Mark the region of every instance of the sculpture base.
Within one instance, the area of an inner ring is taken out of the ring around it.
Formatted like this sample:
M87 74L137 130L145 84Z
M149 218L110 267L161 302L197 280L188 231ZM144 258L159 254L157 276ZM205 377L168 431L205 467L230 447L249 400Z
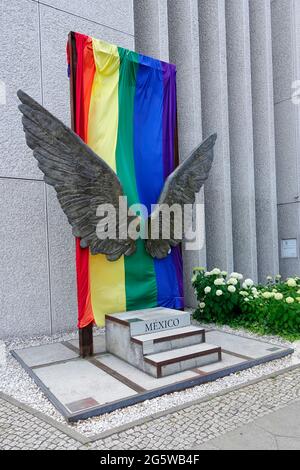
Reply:
M35 346L31 346L11 351L12 354L53 404L68 421L75 421L107 413L157 397L182 390L212 381L269 361L275 360L291 354L294 350L247 337L242 337L215 329L206 331L206 343L202 342L203 348L207 343L219 345L222 349L222 360L197 366L191 362L190 369L157 378L108 352L104 333L94 337L94 356L83 359L79 355L78 339ZM185 342L186 338L179 338L175 329L159 333L159 338L152 336L157 333L144 335L148 338L135 338L137 346L143 347L143 352L150 354L165 354L164 350L168 345L168 341ZM163 335L170 334L173 330L171 338L161 340ZM163 376L165 366L170 366L160 364ZM32 391L29 385L28 394Z
M156 378L161 378L198 367L214 363L222 360L221 347L206 343L204 329L191 324L190 313L162 307L156 308L106 315L106 345L107 351L137 368Z

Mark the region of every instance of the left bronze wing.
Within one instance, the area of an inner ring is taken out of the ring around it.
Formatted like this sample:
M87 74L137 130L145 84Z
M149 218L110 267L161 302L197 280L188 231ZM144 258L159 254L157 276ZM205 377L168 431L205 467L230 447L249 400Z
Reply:
M148 238L145 242L146 251L153 257L160 259L166 257L170 251L171 247L179 244L183 238L184 226L182 232L182 237L176 239L176 231L174 225L174 218L170 217L170 235L165 239L162 231L163 213L161 210L163 205L170 207L175 204L180 206L182 213L185 204L193 204L195 201L195 197L208 177L213 160L213 148L218 134L213 134L205 140L193 151L187 159L183 161L167 179L165 183L156 207L154 211L148 219L147 227L148 231ZM155 226L159 228L158 232L158 238L153 239L154 229ZM183 217L179 222L183 225Z
M119 197L124 195L120 181L114 172L101 157L97 155L71 130L23 91L19 90L17 94L21 102L19 108L23 115L22 119L27 145L31 148L40 168L44 174L44 181L55 188L59 202L73 229L73 235L81 239L80 243L81 247L89 247L92 254L104 253L109 261L115 261L123 255L130 255L136 250L135 241L127 236L127 225L124 239L120 237L121 225L132 221L136 216L128 216L128 220L120 222L119 213ZM101 238L97 236L97 225L105 217L97 215L97 207L109 204L116 210L116 238Z

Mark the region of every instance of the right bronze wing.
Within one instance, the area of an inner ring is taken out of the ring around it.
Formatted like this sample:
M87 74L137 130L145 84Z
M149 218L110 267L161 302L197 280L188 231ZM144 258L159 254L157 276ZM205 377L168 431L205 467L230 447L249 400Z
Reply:
M182 162L167 178L155 209L148 219L148 229L150 233L149 239L145 241L146 250L152 257L160 259L165 257L169 254L171 247L179 244L182 240L185 228L183 217L177 220L183 228L180 239L175 238L175 226L174 219L170 218L170 231L167 237L164 238L160 221L162 220L161 208L163 205L170 207L177 205L181 207L183 212L185 204L194 204L196 195L208 177L213 161L214 154L213 149L217 138L217 134L212 134L193 150L187 159ZM151 237L153 225L159 227L158 239Z
M113 204L117 215L117 233L120 233L119 220L119 197L124 195L120 181L112 169L97 155L69 128L56 118L24 92L19 90L17 94L22 103L19 108L23 115L22 119L27 145L31 148L40 168L44 174L44 181L55 188L59 202L71 225L73 234L81 239L80 243L81 247L89 247L92 254L102 253L111 261L118 260L123 254L130 255L135 251L135 243L131 238L121 239L98 239L96 232L96 227L101 218L96 215L96 210L100 204ZM129 217L130 221L135 217Z

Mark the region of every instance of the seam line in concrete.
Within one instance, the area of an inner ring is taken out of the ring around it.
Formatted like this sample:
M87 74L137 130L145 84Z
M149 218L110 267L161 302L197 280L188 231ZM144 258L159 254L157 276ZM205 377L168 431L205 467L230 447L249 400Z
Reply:
M51 274L50 251L49 228L48 203L48 198L47 187L44 181L44 199L45 221L46 249L47 270L48 274L48 297L49 319L49 324L50 336L53 332L52 304L52 297ZM41 22L41 18L40 3L38 3L38 20L39 42L39 50L40 70L41 92L42 107L44 104L44 99L43 76L43 72L42 49L42 39Z
M277 203L277 206L289 205L294 204L299 204L300 202L300 201L296 200L298 201L285 202L281 203Z
M118 372L105 364L101 362L101 358L98 359L90 357L89 359L88 357L88 362L98 368L110 375L112 377L118 380L125 385L134 391L138 393L142 393L147 391L147 390Z
M103 24L91 19L79 15L53 6L42 2L43 1L39 1L38 4L54 10L59 11L61 12L81 19L98 25L114 31L117 32L121 33L127 36L129 36L133 38L135 37L134 34L123 31L108 25Z
M17 180L33 182L39 182L43 183L45 181L42 179L34 178L30 178L14 176L5 176L0 175L0 179Z
M77 357L79 356L76 357L65 359L54 361L50 363L45 363L32 366L27 366L29 367L34 371L38 369L50 367L54 365L59 365L64 364L69 362L73 362L81 358Z
M249 360L253 360L256 358L248 356L237 353L229 350L225 349L222 348L222 352L224 353L238 358L243 359L248 361Z
M287 101L291 101L292 100L292 96L286 98L284 98L280 100L276 101L274 101L274 106L275 106L282 103Z
M90 357L87 357L86 360L96 367L104 371L111 376L115 378L130 388L138 393L146 392L146 389L145 389L136 383L128 379L128 378L114 370L105 364L101 362L101 353ZM62 343L64 346L77 353L80 354L80 350L68 342L66 341Z

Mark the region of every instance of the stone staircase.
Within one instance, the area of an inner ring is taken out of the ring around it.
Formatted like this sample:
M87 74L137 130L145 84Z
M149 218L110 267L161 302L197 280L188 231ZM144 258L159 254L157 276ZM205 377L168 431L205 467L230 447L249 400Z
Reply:
M205 330L191 324L190 313L161 307L157 308L106 315L106 347L107 351L124 360L154 377L159 378L212 363L221 361L221 347L205 343Z

